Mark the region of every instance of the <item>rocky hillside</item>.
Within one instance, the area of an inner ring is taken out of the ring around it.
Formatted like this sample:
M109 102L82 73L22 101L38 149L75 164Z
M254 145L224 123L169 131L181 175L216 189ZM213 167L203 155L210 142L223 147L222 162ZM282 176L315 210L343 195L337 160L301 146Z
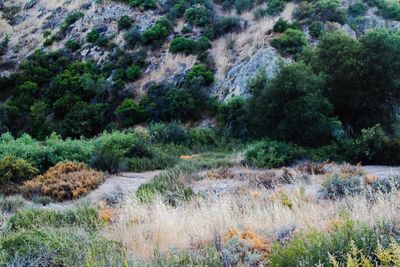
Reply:
M143 3L133 4L129 2L73 0L68 1L30 0L1 0L0 38L9 37L8 47L2 57L0 69L3 74L8 74L17 69L19 63L37 49L49 51L60 49L73 40L80 44L73 53L76 60L92 60L101 65L108 64L116 47L126 51L137 49L128 43L133 41L126 36L133 26L140 33L152 27L160 17L170 13L181 2L163 1L147 6ZM358 1L345 1L340 3L333 1L319 1L325 14L320 18L311 18L306 9L311 9L305 1L297 4L283 3L270 15L261 13L270 5L276 5L272 2L268 3L254 4L243 1L241 9L230 7L226 8L228 1L207 3L212 19L221 21L221 18L237 18L239 22L229 29L229 25L225 28L229 33L223 32L211 38L211 46L208 50L213 62L212 66L216 73L216 79L210 91L221 100L229 98L234 95L244 95L248 93L246 87L247 82L264 66L268 76L274 75L280 56L268 43L276 34L271 30L279 17L299 23L309 42L315 44L318 40L309 34L311 25L308 20L322 21L324 28L339 29L355 37L372 28L381 27L396 29L400 27L400 23L392 18L385 18L379 7L368 5ZM140 95L148 82L178 82L196 62L194 53L173 53L169 51L171 41L177 36L183 36L195 39L205 34L204 26L180 14L173 23L173 29L169 32L165 42L157 47L148 50L145 64L140 78L125 85L132 91ZM106 46L95 42L87 42L88 36L94 30L111 45ZM118 26L121 18L126 18L126 26ZM190 8L193 3L188 3L185 8ZM341 18L334 18L337 14Z

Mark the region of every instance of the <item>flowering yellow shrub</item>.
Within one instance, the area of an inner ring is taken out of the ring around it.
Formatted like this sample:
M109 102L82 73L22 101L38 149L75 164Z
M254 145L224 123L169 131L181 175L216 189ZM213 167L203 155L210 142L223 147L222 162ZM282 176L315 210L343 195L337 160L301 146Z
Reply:
M27 197L31 197L35 195L43 195L48 196L59 201L75 199L95 188L105 180L103 173L91 169L86 165L82 163L64 162L65 163L60 163L48 170L45 174L37 176L33 180L27 181L21 186L22 193Z

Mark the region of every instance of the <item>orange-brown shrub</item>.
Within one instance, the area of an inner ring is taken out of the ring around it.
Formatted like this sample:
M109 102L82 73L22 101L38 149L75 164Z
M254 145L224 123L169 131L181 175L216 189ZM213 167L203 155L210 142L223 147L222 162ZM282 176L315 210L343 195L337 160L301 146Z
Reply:
M82 163L65 162L63 163L59 163L53 167L50 168L45 174L37 176L33 180L27 181L21 186L22 193L27 197L31 197L35 195L43 195L48 196L59 201L75 199L95 188L105 180L103 173L91 169L86 165Z
M239 239L241 244L244 246L245 243L250 243L251 247L249 248L250 252L252 252L257 251L262 259L266 259L272 248L271 242L267 239L262 237L254 232L250 230L246 230L242 232L239 232L236 228L232 228L223 236L223 240L225 243L232 239L234 237L240 238Z

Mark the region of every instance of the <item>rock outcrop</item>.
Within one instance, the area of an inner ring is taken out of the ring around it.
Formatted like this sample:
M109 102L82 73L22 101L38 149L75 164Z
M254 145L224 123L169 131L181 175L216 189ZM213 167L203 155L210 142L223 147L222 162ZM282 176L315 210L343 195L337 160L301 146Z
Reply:
M260 71L265 71L267 77L273 77L276 73L278 69L278 64L281 59L275 49L269 46L268 47L259 49L258 51L249 58L241 62L238 62L228 71L224 80L216 82L212 90L214 95L218 97L219 100L227 100L235 96L249 96L248 88L247 87L249 80L255 76Z

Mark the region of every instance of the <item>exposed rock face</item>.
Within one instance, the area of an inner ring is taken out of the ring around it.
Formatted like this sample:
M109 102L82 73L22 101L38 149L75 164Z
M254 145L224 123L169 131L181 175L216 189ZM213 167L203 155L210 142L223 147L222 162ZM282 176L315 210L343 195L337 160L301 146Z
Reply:
M241 62L237 62L228 72L224 80L216 82L213 88L213 94L217 96L219 100L227 100L235 96L242 96L246 97L249 96L247 85L250 79L254 77L259 71L265 71L266 75L270 78L274 76L278 69L278 63L281 59L275 49L271 47L267 47L259 50L251 57Z
M361 28L363 32L364 32L370 29L377 28L385 28L385 19L380 16L376 15L376 14L378 10L376 7L368 10L363 20L363 24Z

